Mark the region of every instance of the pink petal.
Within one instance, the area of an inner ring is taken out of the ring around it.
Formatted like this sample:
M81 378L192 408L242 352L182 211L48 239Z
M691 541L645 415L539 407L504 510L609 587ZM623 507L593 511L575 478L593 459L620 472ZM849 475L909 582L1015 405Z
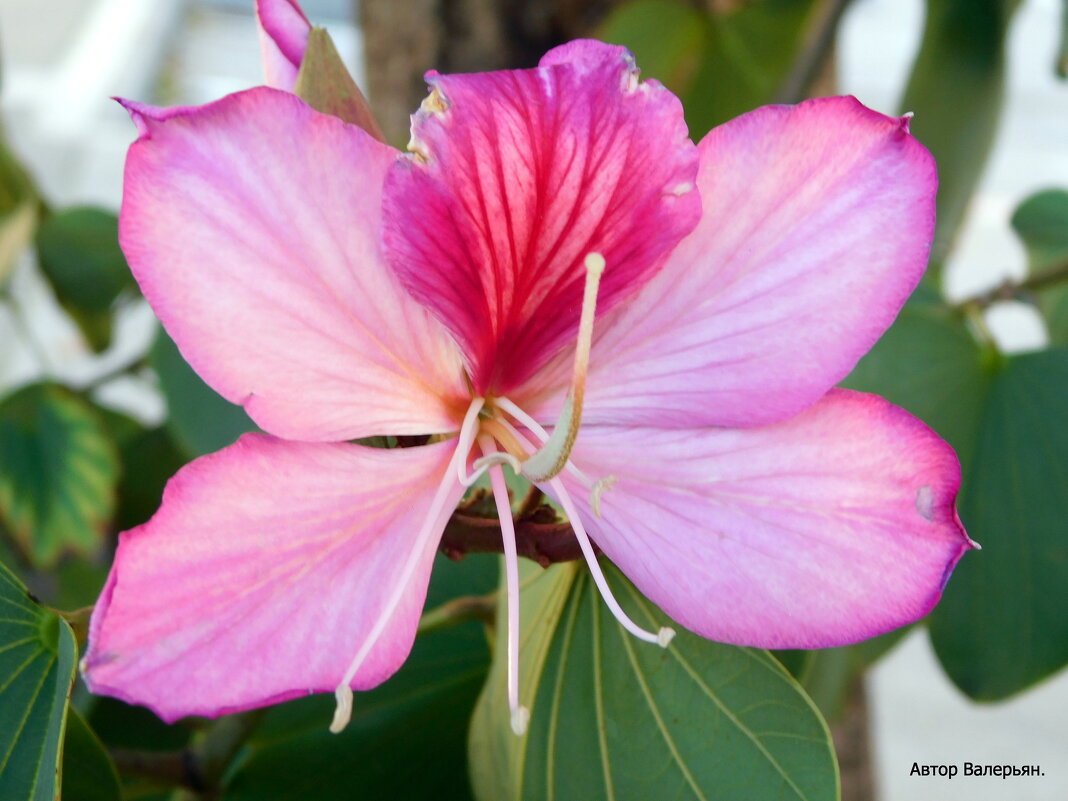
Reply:
M82 667L91 690L150 707L167 721L190 715L218 715L335 688L377 618L410 555L417 559L416 569L384 632L351 683L356 690L376 686L397 670L411 649L440 532L463 491L457 482L430 537L418 538L434 493L455 450L455 443L384 451L355 445L290 443L262 435L247 435L232 446L185 466L168 484L160 511L146 524L122 535L114 567L92 617L89 650Z
M256 0L257 21L260 33L261 51L267 85L287 91L293 90L306 47L311 26L296 0Z
M433 92L413 119L413 159L397 161L386 182L384 239L391 264L408 289L449 327L465 353L476 392L506 391L527 377L576 334L588 252L601 252L608 264L600 290L599 309L608 309L631 294L660 267L665 256L696 223L700 201L693 189L697 154L687 135L679 101L655 81L639 85L631 56L622 48L584 40L550 52L536 69L447 76L427 73Z
M207 382L231 401L244 404L257 424L280 437L308 440L341 440L373 434L419 434L455 428L454 399L466 394L457 350L442 327L402 289L382 260L379 244L381 182L396 154L359 129L312 110L294 96L261 87L204 106L163 111L127 103L142 135L128 153L120 229L121 244L144 294L188 361Z
M779 421L807 407L843 378L891 323L924 272L934 227L935 167L928 151L907 133L907 120L886 117L863 107L854 98L825 98L790 107L764 107L715 129L700 143L701 167L698 183L704 211L699 225L634 301L600 323L601 333L592 353L585 417L588 422L683 427L698 425L749 426ZM535 397L566 385L567 358L527 390ZM551 420L559 407L559 395L538 416ZM530 412L540 403L526 400Z
M591 512L586 489L568 472L562 474L584 513L583 520L600 547L651 600L682 625L712 640L743 645L778 648L817 648L859 641L916 620L933 608L955 563L972 544L959 524L954 505L960 481L959 465L951 448L919 421L876 396L835 389L820 402L790 420L763 428L676 430L587 426L582 428L572 459L592 479L613 476L618 480L600 495L601 518Z

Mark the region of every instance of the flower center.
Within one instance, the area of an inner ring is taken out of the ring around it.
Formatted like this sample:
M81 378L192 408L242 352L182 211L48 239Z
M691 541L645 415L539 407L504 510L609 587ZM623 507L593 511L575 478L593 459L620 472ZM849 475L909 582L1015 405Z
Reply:
M434 523L443 510L443 503L454 480L469 488L484 474L488 473L501 526L507 595L507 690L513 732L522 737L529 721L529 710L519 702L519 582L517 545L509 495L503 472L504 464L532 482L543 485L560 504L569 519L593 579L605 603L620 624L638 638L667 648L676 631L665 626L652 633L637 625L622 609L609 587L577 509L559 474L567 468L591 493L591 507L600 518L600 496L616 480L612 476L593 482L574 465L570 458L580 427L599 283L606 264L601 253L589 253L585 260L587 273L570 391L551 433L507 397L473 398L465 413L457 438L457 449L434 498L416 544L382 613L357 653L336 690L337 706L330 731L338 732L347 724L352 712L352 692L350 684L391 617L414 570L426 538L434 535ZM472 459L476 444L481 455ZM528 434L541 444L536 446Z

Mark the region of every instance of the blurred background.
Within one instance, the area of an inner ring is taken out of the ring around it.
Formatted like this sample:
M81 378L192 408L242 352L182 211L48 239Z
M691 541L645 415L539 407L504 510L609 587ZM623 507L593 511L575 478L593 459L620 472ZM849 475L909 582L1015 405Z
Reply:
M136 133L112 95L163 105L198 104L262 82L258 39L250 0L0 0L1 106L10 146L51 204L120 207L124 153ZM952 800L1045 801L1068 798L1068 675L1060 675L1001 704L978 704L965 698L949 681L935 660L925 629L910 633L869 675L868 690L875 782L882 801ZM442 3L453 13L435 14L432 0L367 4L363 10L348 0L302 0L309 19L328 28L359 84L367 88L388 136L403 145L406 113L418 104L423 69L450 71L522 64L537 58L544 40L575 34L656 28L685 4L663 3L654 17L605 16L617 3L543 3L514 3L509 19L493 17L490 2ZM1025 274L1026 255L1008 222L1019 202L1039 190L1068 184L1068 87L1053 71L1067 13L1058 0L1024 0L1012 16L1004 48L1004 106L998 120L996 81L974 101L995 110L988 131L992 147L973 194L956 210L964 217L952 250L945 244L944 290L951 300L971 296ZM151 425L166 417L166 405L151 371L119 370L149 346L155 334L154 318L142 302L119 308L110 345L98 354L58 305L53 292L26 257L14 270L9 291L30 311L25 328L0 311L0 391L30 382L46 372L72 386L95 385L95 399ZM925 5L921 0L858 0L823 4L841 17L835 46L824 48L802 93L817 89L852 94L878 111L898 113L923 32ZM684 57L695 46L684 19L664 29L659 52L639 62L647 75L684 84L691 112L701 96L699 70ZM983 317L1002 350L1009 353L1042 347L1049 341L1044 322L1030 305L1009 300L986 307ZM948 781L910 776L911 765L965 762L1041 764L1047 772L1042 779ZM724 87L739 77L722 71L709 88L726 110L735 100ZM719 1L710 13L729 13L745 0ZM913 130L925 142L922 114ZM965 26L960 37L977 36Z

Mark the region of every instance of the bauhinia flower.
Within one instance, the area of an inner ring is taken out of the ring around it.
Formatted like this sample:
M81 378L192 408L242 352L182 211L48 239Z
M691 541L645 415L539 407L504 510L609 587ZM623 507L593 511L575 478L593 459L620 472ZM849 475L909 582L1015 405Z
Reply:
M934 225L935 166L902 120L875 113L849 97L758 109L712 131L696 147L688 138L678 100L655 81L641 82L628 51L591 40L551 50L536 69L428 77L432 92L413 118L411 152L401 153L289 94L307 23L292 2L261 5L288 16L283 35L263 16L280 89L260 87L196 108L159 109L126 102L141 135L128 154L120 229L122 246L149 302L192 366L221 394L244 407L263 430L179 470L153 519L121 536L113 570L93 615L84 671L91 690L149 706L165 719L228 713L313 692L336 691L336 731L349 717L353 690L375 687L400 667L412 645L442 530L473 479L488 471L502 526L508 602L509 698L517 733L528 715L518 702L518 561L503 469L516 469L562 504L605 602L624 627L648 642L667 647L672 630L645 631L626 616L605 583L592 542L677 623L714 641L772 648L819 648L858 641L913 621L931 609L969 541L954 511L960 469L952 450L921 422L880 398L834 388L893 320L924 271ZM433 435L424 446L386 450L352 442L369 435Z

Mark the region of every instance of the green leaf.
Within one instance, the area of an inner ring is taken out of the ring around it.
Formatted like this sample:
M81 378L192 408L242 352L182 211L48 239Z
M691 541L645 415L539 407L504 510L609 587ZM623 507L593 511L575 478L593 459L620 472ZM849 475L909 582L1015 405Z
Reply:
M161 328L148 355L148 362L158 375L161 389L168 405L169 414L167 427L177 443L191 457L216 451L232 443L243 433L258 430L241 407L230 403L205 384L186 362L171 339Z
M904 408L928 424L954 447L963 465L970 465L976 444L990 373L987 363L990 357L982 351L961 320L942 306L931 305L922 297L906 305L895 323L841 385L849 388L877 394Z
M1068 507L1068 368L1068 348L1059 348L1010 358L993 383L986 406L974 467L960 502L960 514L969 534L983 546L982 552L967 554L955 571L942 600L930 618L931 639L944 668L959 688L976 700L998 700L1023 690L1068 664L1068 525L1064 512Z
M140 706L133 706L113 698L102 696L91 696L86 718L101 741L112 747L153 751L167 751L183 749L189 742L192 730L182 725L168 725L158 718L152 711Z
M1061 189L1051 189L1034 194L1019 205L1010 222L1027 250L1030 273L1034 276L1040 276L1058 268L1064 268L1068 263L1068 191ZM1068 284L1061 283L1038 292L1038 302L1047 322L1051 342L1055 344L1068 344Z
M384 141L383 135L363 94L343 63L330 36L324 29L316 27L309 32L307 44L301 65L294 86L294 93L318 111L338 117L344 121L358 126L380 141Z
M97 737L75 708L71 707L68 714L66 734L63 751L62 795L63 801L121 801L121 791L117 771L110 757Z
M521 798L530 801L553 798L674 799L837 799L838 777L828 730L812 704L781 665L768 652L716 644L681 630L667 650L639 641L616 624L584 570L576 570L570 583L557 578L556 595L567 590L561 613L554 613L560 598L545 599L551 611L535 633L539 645L549 640L541 671L521 673L521 683L534 684L530 732L511 747L520 751L495 772L481 764L492 757L478 755L474 746L494 737L516 739L509 729L507 716L486 711L501 690L491 680L476 716L479 738L472 735L472 766L480 799ZM606 565L610 585L623 606L639 624L653 630L671 622L640 595L611 565Z
M1012 227L1023 243L1027 251L1031 275L1040 275L1052 267L1068 262L1068 191L1061 189L1051 189L1034 194L1022 202L1013 213L1011 220Z
M270 801L274 799L313 798L317 801L390 798L436 801L471 801L464 748L472 709L486 676L490 658L482 625L467 623L420 636L402 669L378 689L356 695L352 722L339 736L327 731L334 709L333 695L319 695L280 705L269 712L226 782L225 801ZM485 554L456 563L438 558L427 599L429 608L461 594L484 594L496 583L497 559Z
M0 799L51 801L58 795L60 745L63 737L68 699L74 677L77 653L74 637L66 622L34 602L21 582L0 563L0 708L3 723L0 727Z
M92 408L82 399L57 384L37 384L22 389L0 402L0 519L30 560L39 566L53 565L63 551L74 550L88 555L97 552L113 512L118 466L112 443Z
M944 263L992 147L999 122L1005 82L1005 41L1008 25L1020 0L928 0L924 34L903 98L901 111L916 113L911 128L914 135L931 151L938 165L939 185L937 204L938 225L931 255L932 268L927 277L937 282L939 267Z
M672 0L640 0L616 6L598 29L597 38L626 46L635 54L643 78L656 78L677 95L685 92L699 69L710 35L706 14L689 4Z
M118 500L114 523L116 530L127 530L143 523L158 509L166 483L188 460L188 456L178 447L169 429L165 427L147 429L134 419L112 410L100 408L100 413L111 436L118 448L121 467L121 476L118 486Z
M0 289L4 286L16 263L19 255L32 239L38 219L40 203L36 189L25 170L8 148L5 136L0 129Z
M627 46L634 53L644 76L660 79L682 99L692 139L697 140L716 125L774 100L776 93L793 64L812 19L814 0L752 0L728 12L703 12L678 0L640 0L617 7L597 31L597 38Z
M476 797L482 801L517 797L525 756L526 740L513 736L510 726L510 712L507 699L507 664L503 648L496 648L488 679L478 701L471 725L468 755L472 783ZM550 647L579 568L576 563L558 564L544 570L525 560L520 562L521 606L519 686L521 703L532 709ZM505 598L502 593L498 606L496 630L503 633L506 617Z
M98 351L105 349L110 342L112 306L124 291L136 291L136 286L118 243L118 222L115 215L97 208L80 207L62 211L46 219L37 230L36 244L39 261L43 272L52 285L58 300L78 324L93 348Z
M1040 306L1045 315L1050 341L1054 345L1068 345L1068 285L1061 285L1045 290L1040 295Z

